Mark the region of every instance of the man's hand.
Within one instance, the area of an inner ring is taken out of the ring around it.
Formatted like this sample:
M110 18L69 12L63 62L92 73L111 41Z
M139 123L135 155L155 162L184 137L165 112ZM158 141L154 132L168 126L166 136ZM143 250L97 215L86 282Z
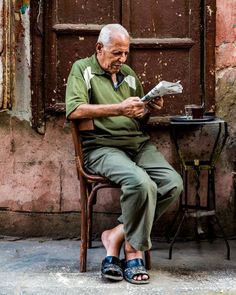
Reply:
M132 118L138 118L142 117L145 113L145 103L141 101L139 97L129 97L122 102L120 103L121 111L122 115Z
M153 99L147 103L146 104L145 106L148 111L152 113L155 112L156 112L162 109L164 104L164 101L162 97L158 97Z

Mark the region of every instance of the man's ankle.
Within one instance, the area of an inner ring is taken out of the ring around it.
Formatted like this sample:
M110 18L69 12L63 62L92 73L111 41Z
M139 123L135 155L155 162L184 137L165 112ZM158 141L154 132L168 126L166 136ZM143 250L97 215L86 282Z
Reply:
M125 256L126 260L129 260L137 258L142 258L142 251L137 250L133 247L131 246L129 242L126 241L125 244Z

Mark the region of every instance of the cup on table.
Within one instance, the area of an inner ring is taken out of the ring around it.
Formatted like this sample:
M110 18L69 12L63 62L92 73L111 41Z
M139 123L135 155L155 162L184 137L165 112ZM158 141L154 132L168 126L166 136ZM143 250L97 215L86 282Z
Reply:
M185 113L186 119L191 120L193 118L192 115L192 106L194 105L186 105L184 106L185 110Z
M199 119L203 118L203 115L204 111L203 106L195 104L191 104L189 105L185 105L185 113L186 119L190 119L188 120L195 119Z

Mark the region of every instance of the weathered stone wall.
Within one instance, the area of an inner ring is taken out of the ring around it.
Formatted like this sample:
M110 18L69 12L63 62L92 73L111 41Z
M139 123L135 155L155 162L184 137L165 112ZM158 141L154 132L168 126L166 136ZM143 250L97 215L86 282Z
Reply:
M59 235L63 234L62 227L64 223L64 235L72 226L67 224L71 214L72 223L79 209L79 192L74 160L74 153L71 139L70 128L64 128L64 117L60 118L54 118L47 121L47 131L44 136L40 135L34 131L26 120L21 120L6 113L0 114L0 137L4 139L1 143L0 148L0 207L9 208L2 216L0 213L0 225L1 233L9 234L38 235L44 234L53 235ZM73 230L78 231L77 225ZM66 220L66 212L69 213ZM61 213L61 225L59 216Z
M224 200L223 204L228 210L229 216L233 216L233 224L235 224L235 218L236 196L235 187L233 179L233 171L236 171L236 2L232 0L225 1L217 0L216 47L216 114L228 122L229 137L227 141L226 146L222 155L222 165L220 171L218 172L219 186L218 195L219 201ZM224 194L225 198L222 197Z
M216 41L216 107L217 113L220 117L225 119L229 124L229 128L231 140L232 144L234 139L235 141L236 115L236 2L233 0L223 1L217 0L217 22L216 26L217 30ZM236 143L234 140L234 147L235 147Z
M0 106L1 108L3 93L3 56L2 58L3 52L3 2L4 1L0 0Z

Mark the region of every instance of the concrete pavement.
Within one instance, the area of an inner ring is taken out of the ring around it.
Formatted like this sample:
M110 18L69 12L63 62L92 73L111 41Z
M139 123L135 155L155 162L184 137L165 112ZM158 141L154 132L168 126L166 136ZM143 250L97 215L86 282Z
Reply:
M219 294L236 294L236 240L230 240L231 252L231 261L226 260L226 248L224 242L218 239L212 245L207 241L203 241L198 244L195 242L176 242L173 251L173 256L172 260L168 260L168 244L164 242L154 242L152 253L152 260L153 266L150 272L151 277L151 281L149 285L138 286L130 284L125 281L115 283L111 283L103 280L100 275L100 265L105 253L104 249L99 241L94 243L94 247L88 251L88 271L85 273L79 273L79 240L71 240L30 239L19 240L13 238L5 237L0 240L0 295L41 295L54 294L59 295L66 294L71 295L78 294L83 295L90 294L105 295L128 294L162 295L189 294L194 295L198 294L202 295Z

